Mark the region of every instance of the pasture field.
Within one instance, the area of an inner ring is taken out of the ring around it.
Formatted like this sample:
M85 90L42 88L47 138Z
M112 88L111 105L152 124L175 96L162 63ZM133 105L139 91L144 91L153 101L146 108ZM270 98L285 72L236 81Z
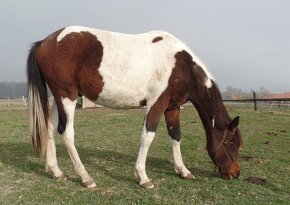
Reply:
M179 178L173 170L171 146L169 142L164 119L160 122L156 137L149 151L147 162L147 173L155 185L155 189L147 190L139 188L138 183L133 174L134 166L138 151L143 120L144 109L128 110L112 110L104 108L77 110L75 122L76 146L83 162L88 171L96 181L97 187L91 190L80 186L80 179L74 174L70 160L63 143L61 136L57 136L57 151L59 165L68 177L67 181L57 181L53 179L51 173L45 173L45 160L37 158L32 148L29 134L27 110L23 107L0 105L0 204L252 204L290 204L290 108L274 108L270 109L259 107L259 112L254 112L252 107L226 105L232 117L240 115L240 128L243 136L244 144L240 153L241 165L241 175L239 179L231 180L224 180L219 177L205 149L206 144L204 131L197 113L193 107L187 104L181 112L182 152L184 161L188 169L192 171L196 179L187 181ZM245 179L251 176L256 176L266 179L267 183L263 186L250 183Z

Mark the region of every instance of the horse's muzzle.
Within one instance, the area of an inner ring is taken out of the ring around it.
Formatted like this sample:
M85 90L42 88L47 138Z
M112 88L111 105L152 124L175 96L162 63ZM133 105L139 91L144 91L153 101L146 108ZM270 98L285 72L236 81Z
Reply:
M237 178L240 176L240 164L237 162L233 162L233 164L232 162L226 172L222 172L222 171L220 168L219 170L222 177L222 178L226 179L230 179Z

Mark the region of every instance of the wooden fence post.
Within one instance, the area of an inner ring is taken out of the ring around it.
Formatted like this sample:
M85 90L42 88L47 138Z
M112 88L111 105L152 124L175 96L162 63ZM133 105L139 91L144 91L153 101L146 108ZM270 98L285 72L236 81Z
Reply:
M257 111L257 105L256 94L254 90L253 92L253 98L254 106L254 110Z

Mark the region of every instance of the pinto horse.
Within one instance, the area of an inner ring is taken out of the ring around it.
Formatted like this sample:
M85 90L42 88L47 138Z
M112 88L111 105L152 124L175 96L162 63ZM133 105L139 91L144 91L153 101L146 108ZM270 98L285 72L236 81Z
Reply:
M95 182L87 172L81 161L74 143L74 113L78 96L84 96L101 105L111 108L133 108L146 106L143 130L141 136L141 144L135 167L135 173L139 180L139 185L144 188L154 188L153 184L147 176L145 167L148 150L154 138L158 123L162 115L164 114L173 151L174 169L183 179L191 179L195 176L185 167L182 157L180 148L181 136L179 118L181 105L190 102L196 107L203 124L207 138L207 151L222 177L227 179L239 177L240 169L238 158L238 151L242 141L240 133L237 127L239 123L239 116L231 120L222 101L221 95L213 77L202 63L185 44L171 34L161 31L156 31L135 35L112 32L78 26L69 26L53 33L44 39L35 43L30 50L27 62L28 89L30 128L33 146L39 155L46 156L46 169L52 171L55 178L63 178L64 176L57 163L55 142L54 138L57 132L63 135L64 142L67 149L77 175L81 177L82 183L85 187L91 188L96 186ZM55 98L51 110L49 111L47 92L47 85Z

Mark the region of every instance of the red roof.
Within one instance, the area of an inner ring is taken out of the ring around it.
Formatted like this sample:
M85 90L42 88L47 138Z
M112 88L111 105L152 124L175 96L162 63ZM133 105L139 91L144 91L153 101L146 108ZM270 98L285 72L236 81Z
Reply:
M277 94L273 94L268 97L274 99L277 98L290 98L290 92L286 92L286 93Z

